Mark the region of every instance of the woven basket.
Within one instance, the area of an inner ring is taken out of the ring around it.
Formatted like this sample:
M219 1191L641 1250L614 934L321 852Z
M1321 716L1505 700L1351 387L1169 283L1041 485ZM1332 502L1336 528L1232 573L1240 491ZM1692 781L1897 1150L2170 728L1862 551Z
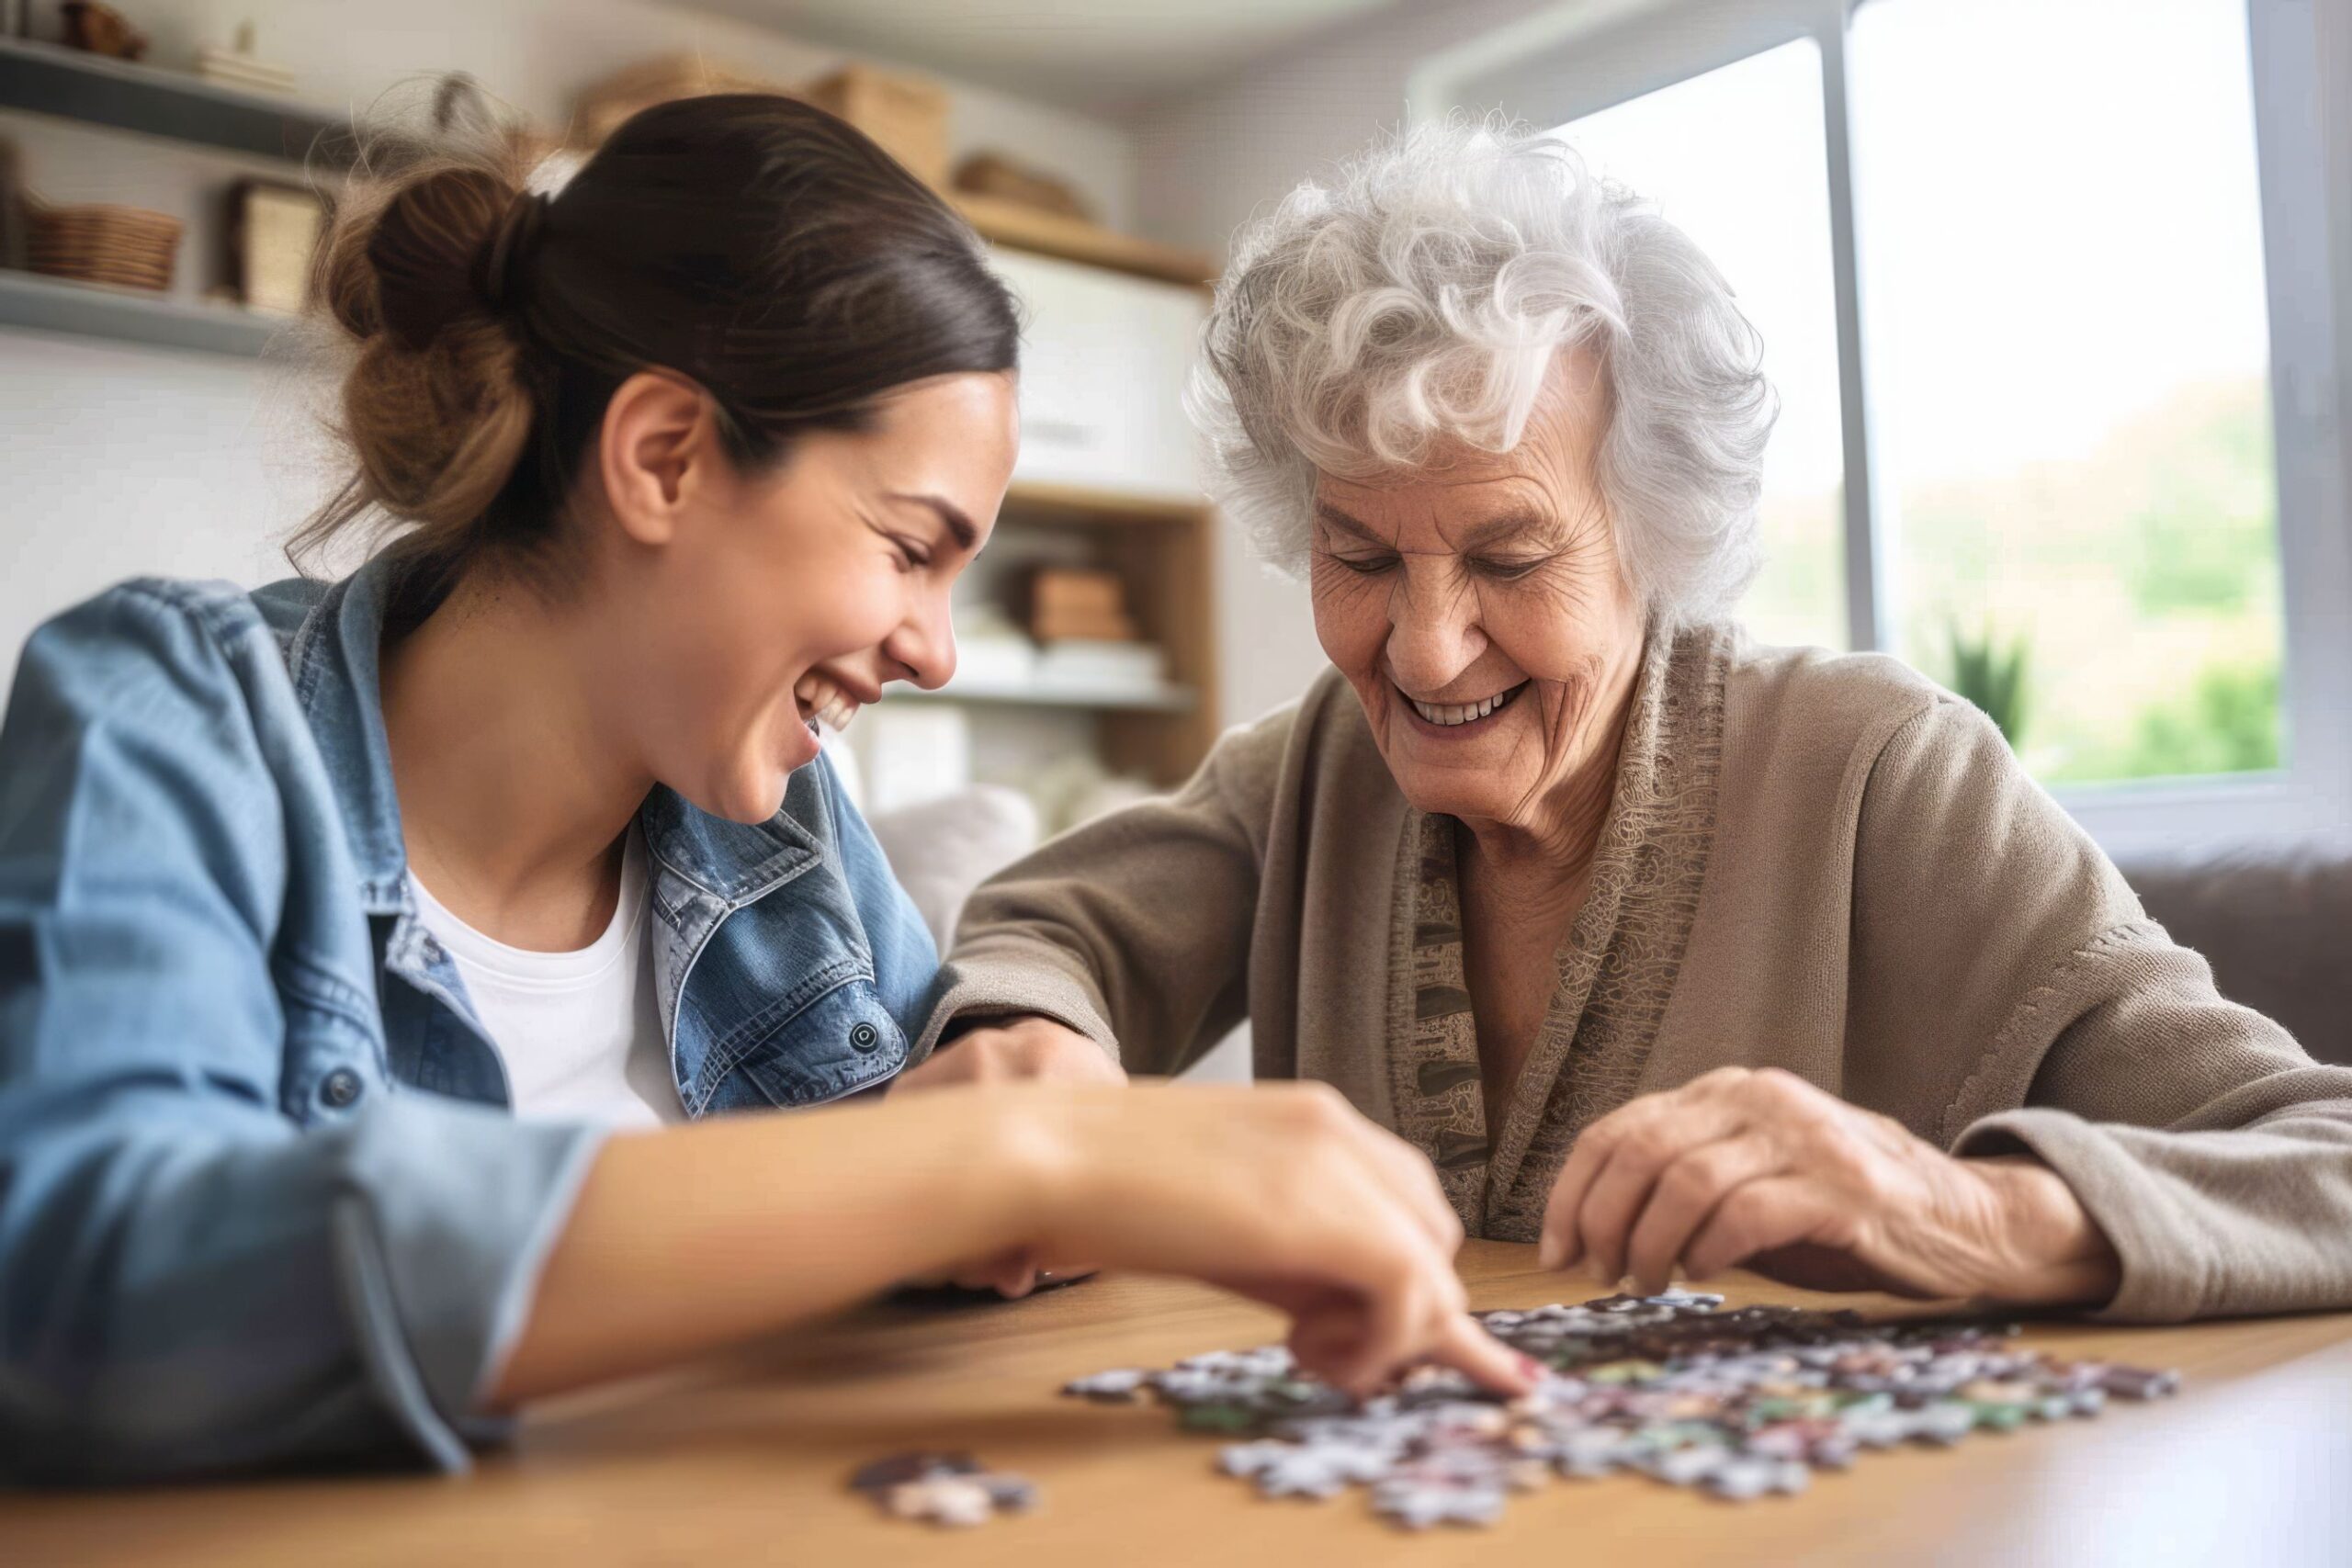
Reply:
M175 217L144 209L107 204L53 206L28 201L28 264L30 270L72 280L164 292L171 286L183 223Z

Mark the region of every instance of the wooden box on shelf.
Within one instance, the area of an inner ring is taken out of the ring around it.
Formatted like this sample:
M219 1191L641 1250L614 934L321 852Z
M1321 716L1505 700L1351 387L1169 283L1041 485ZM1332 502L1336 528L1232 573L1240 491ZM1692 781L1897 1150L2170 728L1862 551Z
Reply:
M1106 570L1055 566L1037 569L1028 585L1027 625L1031 636L1042 644L1066 639L1136 641L1139 633L1128 611L1124 585L1116 573Z
M781 93L786 89L748 69L716 61L696 53L657 57L620 70L583 89L575 99L570 140L582 150L596 147L618 126L644 108L680 99L728 93Z
M1102 761L1112 772L1142 776L1165 788L1178 785L1201 763L1219 731L1214 601L1213 510L1204 502L1132 496L1078 487L1017 481L1006 500L1000 526L1086 530L1093 558L1122 585L1123 606L1142 641L1156 646L1164 656L1170 691L1186 699L1151 705L1105 706L1096 717Z
M948 95L935 83L852 64L802 88L800 96L851 123L933 188L945 188L949 176Z
M297 315L306 307L318 249L325 235L328 213L319 196L304 186L250 179L238 182L230 191L229 275L231 288L246 308L277 315Z

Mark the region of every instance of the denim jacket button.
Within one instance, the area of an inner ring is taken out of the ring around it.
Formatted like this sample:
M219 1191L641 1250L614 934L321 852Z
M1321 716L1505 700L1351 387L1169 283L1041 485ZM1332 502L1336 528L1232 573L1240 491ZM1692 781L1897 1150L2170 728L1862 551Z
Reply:
M364 1086L357 1074L347 1068L337 1068L328 1073L321 1084L320 1098L329 1108L339 1110L348 1108L361 1097Z
M869 1022L861 1021L854 1025L849 1034L850 1044L860 1052L871 1051L880 1043L879 1032Z

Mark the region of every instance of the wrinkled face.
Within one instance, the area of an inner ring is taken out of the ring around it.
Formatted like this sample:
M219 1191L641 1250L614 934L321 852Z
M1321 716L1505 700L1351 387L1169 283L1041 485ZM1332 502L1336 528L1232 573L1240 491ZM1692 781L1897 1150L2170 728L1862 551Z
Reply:
M778 468L744 474L723 463L702 465L686 514L661 550L636 647L638 733L650 773L707 812L739 821L763 821L780 808L788 775L818 755L817 719L841 730L894 679L936 689L956 668L948 592L989 536L1010 480L1018 442L1015 381L1010 374L961 374L918 383L888 397L870 430L802 435Z
M1574 782L1613 764L1614 724L1641 658L1645 618L1621 571L1610 523L1589 466L1607 405L1594 360L1568 355L1556 365L1521 444L1503 456L1453 446L1424 467L1372 483L1323 477L1317 489L1310 582L1318 640L1357 692L1385 760L1406 798L1423 811L1544 830Z

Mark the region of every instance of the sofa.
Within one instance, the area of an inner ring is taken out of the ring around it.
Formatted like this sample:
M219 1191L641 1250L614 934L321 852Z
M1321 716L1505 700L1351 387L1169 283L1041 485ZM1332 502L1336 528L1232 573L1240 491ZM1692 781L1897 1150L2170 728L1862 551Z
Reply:
M2313 1058L2352 1066L2352 834L2237 843L2124 860L2120 866L2151 916L2178 942L2199 952L2211 962L2219 989L2231 999L2267 1014L2289 1029Z

